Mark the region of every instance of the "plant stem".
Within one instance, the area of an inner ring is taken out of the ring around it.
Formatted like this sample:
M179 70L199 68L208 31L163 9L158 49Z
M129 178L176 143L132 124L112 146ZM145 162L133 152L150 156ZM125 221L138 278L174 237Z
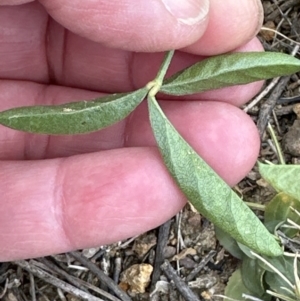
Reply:
M173 50L166 52L162 63L155 79L160 82L162 83L166 73L170 64L175 51Z
M249 202L245 202L246 205L250 208L254 210L266 211L265 210L266 205L265 207L265 205Z
M165 76L167 71L170 64L175 51L173 50L166 52L162 63L155 79L151 81L147 84L147 86L149 90L149 95L154 96L157 94L161 87Z
M271 125L270 124L269 122L267 128L271 137L273 141L274 142L278 157L280 163L284 165L285 163L285 161L282 153L281 148L278 142L277 138Z

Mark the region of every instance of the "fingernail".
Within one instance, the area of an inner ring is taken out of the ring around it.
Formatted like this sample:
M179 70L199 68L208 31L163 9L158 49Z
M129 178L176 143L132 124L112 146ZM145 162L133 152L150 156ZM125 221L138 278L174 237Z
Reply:
M207 16L209 9L209 0L162 0L162 2L168 11L180 22L189 25L193 25L201 22Z

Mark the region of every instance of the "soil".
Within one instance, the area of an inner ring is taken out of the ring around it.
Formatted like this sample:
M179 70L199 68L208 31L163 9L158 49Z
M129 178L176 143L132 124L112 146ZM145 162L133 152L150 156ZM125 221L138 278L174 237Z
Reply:
M123 300L127 301L150 300L222 300L218 295L223 295L227 281L239 264L239 261L226 252L216 239L213 225L187 205L178 215L157 229L126 241L97 248L20 262L0 263L0 299L7 301L20 300L71 300ZM268 160L276 164L280 163L274 144L266 127L268 121L273 129L281 146L286 163L299 164L300 154L300 86L299 75L295 74L277 82L274 89L254 105L248 103L244 108L256 123L261 134L261 142L260 160ZM278 31L280 34L264 30L260 32L259 37L266 50L291 54L298 51L295 43L291 43L288 38L299 42L300 25L299 18L300 0L275 0L273 1L262 1L265 11L265 19L264 26ZM265 204L274 196L274 192L261 178L255 166L247 177L234 188L246 202ZM262 213L258 211L257 216L261 217ZM265 88L272 82L267 81Z

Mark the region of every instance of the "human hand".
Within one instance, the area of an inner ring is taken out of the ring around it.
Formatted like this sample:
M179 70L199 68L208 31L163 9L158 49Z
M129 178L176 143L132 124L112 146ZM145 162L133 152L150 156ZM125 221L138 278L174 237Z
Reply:
M169 72L177 71L199 60L199 56L215 55L236 49L240 51L261 50L261 46L254 37L260 25L262 14L260 1L210 0L210 10L206 1L190 1L199 8L192 7L190 16L188 10L180 9L179 20L163 6L163 0L139 1L106 1L42 0L38 1L14 0L0 0L0 110L26 105L43 104L55 104L98 97L102 93L125 92L141 87L155 76L163 55L161 51L182 48L175 55ZM129 118L104 130L86 135L62 136L32 135L0 127L0 189L1 193L0 210L0 261L34 257L111 243L146 231L159 225L177 213L185 203L185 199L172 180L162 162L149 126L146 104L142 104ZM233 185L246 175L256 160L259 147L259 140L256 128L249 117L236 107L250 99L261 88L261 82L248 85L227 88L182 98L180 102L165 98L161 103L165 112L182 135L229 184ZM171 1L179 6L187 1ZM139 51L154 53L135 53ZM203 14L197 17L199 10Z

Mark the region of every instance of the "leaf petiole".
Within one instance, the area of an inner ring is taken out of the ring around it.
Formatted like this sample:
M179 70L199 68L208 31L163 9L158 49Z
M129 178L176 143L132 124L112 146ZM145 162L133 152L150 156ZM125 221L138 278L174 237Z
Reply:
M157 94L161 87L165 76L172 59L175 51L173 50L166 52L162 63L155 79L149 82L146 86L149 90L149 91L148 95L153 97Z
M172 59L175 51L173 50L166 52L162 63L155 79L156 80L161 83L163 82L165 76Z

